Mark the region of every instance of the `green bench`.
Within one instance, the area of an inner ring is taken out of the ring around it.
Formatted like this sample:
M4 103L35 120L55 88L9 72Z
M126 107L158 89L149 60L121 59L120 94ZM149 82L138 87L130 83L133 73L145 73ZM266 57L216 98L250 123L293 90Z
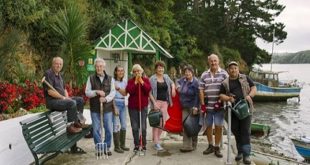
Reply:
M66 131L67 124L67 119L66 112L52 112L48 111L22 121L20 123L22 127L22 132L25 140L30 150L34 157L36 165L42 164L47 161L55 157L60 153L62 153L74 146L76 147L75 143L85 136L90 130L91 126L83 130L79 133L75 134L68 134Z

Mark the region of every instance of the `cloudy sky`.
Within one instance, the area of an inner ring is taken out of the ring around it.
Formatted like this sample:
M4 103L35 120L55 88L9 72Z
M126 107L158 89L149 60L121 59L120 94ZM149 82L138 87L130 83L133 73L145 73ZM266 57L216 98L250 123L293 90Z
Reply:
M274 46L274 52L280 53L281 52L297 52L303 50L310 50L310 0L279 0L279 3L285 5L286 7L284 10L276 20L285 24L286 26L284 30L288 33L286 40L282 43ZM261 40L257 40L257 43L260 48L264 49L270 53L272 48L272 43L265 43Z

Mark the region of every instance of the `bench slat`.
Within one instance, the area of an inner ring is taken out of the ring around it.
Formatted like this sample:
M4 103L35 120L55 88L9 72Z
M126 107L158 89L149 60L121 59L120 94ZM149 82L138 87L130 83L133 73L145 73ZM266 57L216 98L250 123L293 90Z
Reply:
M74 144L80 139L86 135L90 130L90 128L86 128L88 129L83 129L82 132L81 132L77 134L70 134L66 133L59 136L55 139L49 142L51 143L46 144L37 150L36 152L42 154L46 153L55 152L66 149L70 148Z
M43 117L43 119L45 119L47 114L50 112L43 112L45 113L41 113L37 115L24 120L19 123L24 126L26 125L30 125L38 120Z
M34 130L42 125L49 124L49 122L47 118L41 117L43 118L40 118L31 123L26 124L28 123L26 123L22 125L23 131L27 131L24 133L29 133L27 132Z
M24 130L24 134L26 134L28 136L33 136L39 134L40 134L43 132L41 131L48 130L52 131L50 124L47 122L43 123L41 125L37 125L34 127L27 127L29 128Z
M34 143L34 142L39 140L43 138L44 138L45 135L55 136L54 132L53 131L50 127L45 126L43 127L37 131L34 131L38 133L34 133L30 132L24 135L26 141L29 141L30 143Z

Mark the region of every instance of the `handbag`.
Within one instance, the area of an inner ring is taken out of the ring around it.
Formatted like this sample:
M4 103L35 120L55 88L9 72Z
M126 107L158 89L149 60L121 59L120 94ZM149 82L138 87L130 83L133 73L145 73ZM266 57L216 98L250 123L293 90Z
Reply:
M232 112L241 120L249 116L250 114L249 106L246 100L244 99L242 99L238 101L232 108Z
M161 125L160 127L160 124L161 120L163 124L163 117L161 111L157 110L152 110L148 113L147 117L148 116L149 123L151 127L163 128L162 127Z
M199 123L200 116L198 115L193 115L191 112L185 119L183 122L183 127L185 132L188 137L191 137L198 136L198 134L200 131L202 126Z

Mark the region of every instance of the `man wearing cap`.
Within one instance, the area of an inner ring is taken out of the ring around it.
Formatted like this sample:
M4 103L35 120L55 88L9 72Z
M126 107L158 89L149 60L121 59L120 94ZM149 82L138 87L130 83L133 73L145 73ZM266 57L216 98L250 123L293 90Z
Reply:
M223 157L219 146L221 141L222 135L222 129L224 122L224 111L219 102L219 98L220 88L222 81L228 77L227 72L223 69L220 68L219 63L219 57L215 54L211 54L208 58L208 62L210 69L204 72L201 76L199 83L201 109L203 122L202 124L206 125L207 129L206 130L208 141L209 144L207 149L202 154L206 155L214 152L215 156L219 158ZM213 123L215 126L215 142L213 145Z
M239 73L239 67L237 62L231 61L228 65L228 69L229 77L224 80L221 86L220 93L220 97L222 101L230 101L234 106L239 100L244 99L248 102L250 113L250 115L240 120L233 112L231 116L232 131L235 137L238 153L234 160L239 161L243 158L243 164L251 164L250 155L251 149L250 138L250 134L251 118L253 110L253 103L252 98L255 96L256 90L255 84L253 82L248 76Z

